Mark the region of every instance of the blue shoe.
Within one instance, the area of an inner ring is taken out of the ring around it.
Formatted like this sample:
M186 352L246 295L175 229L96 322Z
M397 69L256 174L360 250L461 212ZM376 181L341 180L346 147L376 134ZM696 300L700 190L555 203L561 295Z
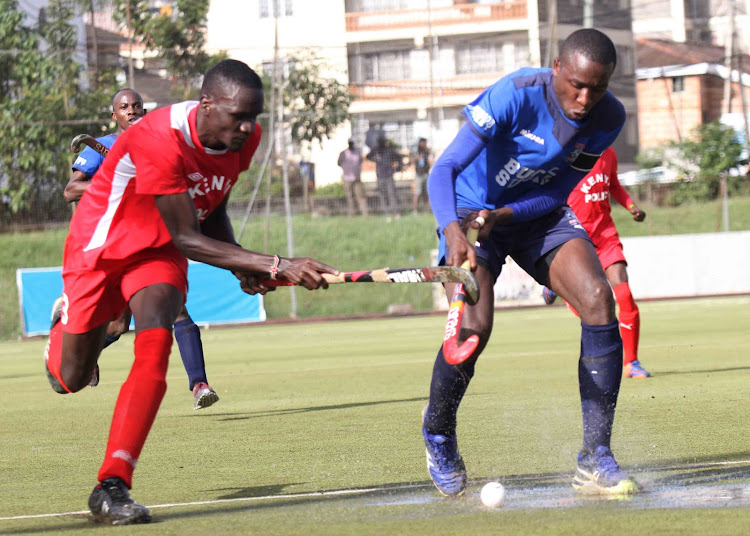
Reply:
M464 492L466 485L466 472L465 465L458 451L456 435L452 437L436 434L430 434L423 428L423 435L425 440L427 465L430 476L435 486L441 494L451 497L460 495Z
M647 378L651 376L649 372L641 366L639 360L635 360L625 365L624 370L624 375L628 378L638 379Z
M621 470L610 449L604 446L598 446L593 453L585 454L581 451L578 455L577 471L572 483L574 489L584 494L593 495L628 495L637 493L640 488L627 472Z
M543 289L542 295L544 302L548 305L552 305L556 300L558 295L553 291L545 286Z

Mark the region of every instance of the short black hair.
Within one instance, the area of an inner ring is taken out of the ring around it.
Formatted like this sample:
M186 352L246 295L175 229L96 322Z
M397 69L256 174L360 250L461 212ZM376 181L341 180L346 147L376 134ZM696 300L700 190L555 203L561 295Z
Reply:
M590 28L585 28L576 31L569 35L564 41L560 51L560 60L568 59L573 53L580 53L586 58L599 64L616 66L617 59L615 46L609 37L602 32L598 30Z
M114 110L115 106L115 101L120 94L127 91L131 92L135 94L139 102L143 103L143 99L142 97L138 92L131 88L126 87L121 89L117 91L113 97L111 102L113 110Z
M257 73L241 61L230 59L220 61L205 74L201 89L201 94L210 94L219 88L235 84L248 88L257 89L263 89L262 81Z

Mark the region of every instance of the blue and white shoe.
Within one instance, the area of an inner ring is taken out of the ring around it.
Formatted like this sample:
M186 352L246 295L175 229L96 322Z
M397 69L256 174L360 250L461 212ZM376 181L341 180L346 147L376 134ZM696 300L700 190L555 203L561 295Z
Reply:
M648 378L652 375L647 370L643 368L638 359L624 365L624 375L628 378L639 379Z
M578 455L577 471L572 483L574 489L584 494L591 495L629 495L637 493L640 489L639 485L630 476L627 472L621 470L610 449L604 446L598 446L593 453L585 454L581 451Z
M458 451L456 435L450 437L437 434L430 434L423 428L422 430L425 442L427 467L431 478L438 491L445 496L452 497L462 494L466 487L466 472L465 465Z
M556 300L558 296L554 291L545 286L543 288L542 295L544 302L548 305L552 305Z

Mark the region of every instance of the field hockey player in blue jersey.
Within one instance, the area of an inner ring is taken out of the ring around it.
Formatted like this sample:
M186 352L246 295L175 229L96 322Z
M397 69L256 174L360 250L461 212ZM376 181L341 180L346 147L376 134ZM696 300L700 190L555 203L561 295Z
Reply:
M439 227L441 263L458 267L468 258L480 284L480 302L465 309L458 343L476 334L481 342L465 362L449 366L440 350L434 363L429 402L422 421L429 473L437 489L446 496L460 495L466 487L466 469L458 449L456 432L458 408L492 330L494 309L493 286L508 255L538 282L565 298L580 314L582 330L578 374L583 420L583 445L578 455L573 487L581 493L605 495L635 494L639 488L635 481L619 467L609 447L621 377L623 350L612 292L592 244L573 212L565 204L570 192L617 137L625 121L624 107L607 89L616 64L616 50L611 40L599 30L583 29L572 33L564 42L552 68L523 68L501 79L481 93L463 112L467 122L433 166L428 183L430 202ZM465 231L478 216L485 218L476 245L467 242ZM448 296L452 296L453 284L445 285Z

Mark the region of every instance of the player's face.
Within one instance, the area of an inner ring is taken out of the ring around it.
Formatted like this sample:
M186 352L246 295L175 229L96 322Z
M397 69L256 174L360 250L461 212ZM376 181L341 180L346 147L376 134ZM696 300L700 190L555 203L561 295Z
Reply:
M264 98L262 89L235 86L224 90L220 96L213 98L204 96L201 100L201 109L204 113L206 128L205 140L201 135L199 130L199 137L206 147L219 150L226 148L234 152L240 151L256 127L257 116L263 111L263 104Z
M563 113L570 119L577 121L584 120L588 114L605 94L614 68L612 64L604 65L588 59L580 53L576 52L563 59L555 59L553 68L554 80L554 89L560 103Z
M131 125L144 115L144 111L142 99L135 91L126 90L118 93L113 100L113 107L112 118L117 123L119 131L124 131Z

